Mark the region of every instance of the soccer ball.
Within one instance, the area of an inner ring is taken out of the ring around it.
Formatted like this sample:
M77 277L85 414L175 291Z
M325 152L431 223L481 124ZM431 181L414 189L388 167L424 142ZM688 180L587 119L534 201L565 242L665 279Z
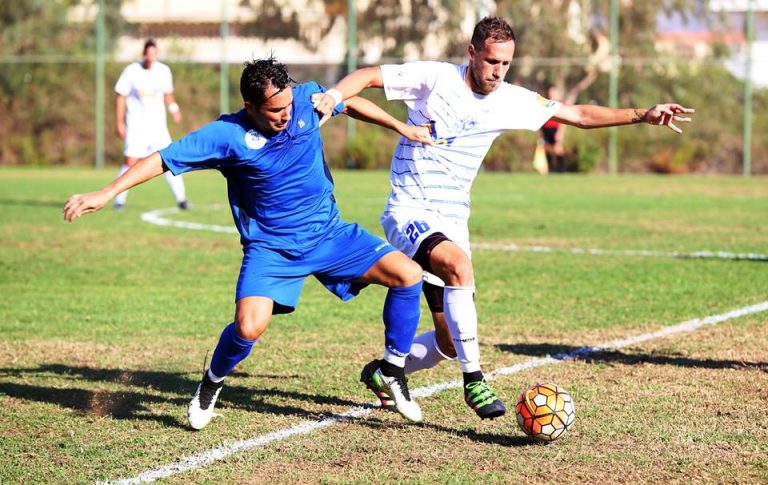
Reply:
M539 441L552 441L557 439L573 426L575 418L575 409L570 394L563 388L551 383L541 384L537 383L523 391L516 404L516 415L518 423L526 434Z

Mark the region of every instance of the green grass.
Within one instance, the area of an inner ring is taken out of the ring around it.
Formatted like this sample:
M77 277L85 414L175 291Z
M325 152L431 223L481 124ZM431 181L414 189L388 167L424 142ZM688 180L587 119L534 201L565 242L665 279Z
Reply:
M309 279L296 313L278 317L221 394L221 417L200 433L185 429L185 409L208 352L233 314L233 296L241 255L237 235L152 226L139 219L141 212L174 205L162 179L132 190L125 213L104 210L69 225L61 220L61 206L70 194L95 189L111 179L113 171L1 169L0 182L0 483L82 483L132 476L225 443L283 429L372 400L356 379L361 366L381 352L383 288L371 288L345 305ZM762 313L624 349L500 378L492 383L511 409L520 390L534 381L554 381L572 391L577 407L576 428L551 446L529 444L510 415L494 422L480 422L463 403L458 389L423 399L424 425L405 425L398 416L380 412L229 457L200 470L170 477L167 482L475 483L544 482L765 482L768 478L768 429L765 406L768 401L768 314ZM535 356L652 331L679 322L765 301L768 287L767 262L476 250L474 254L483 364L487 370L514 365ZM711 177L551 177L482 173L473 187L472 241L579 248L768 253L768 186L763 178ZM380 234L377 220L388 191L386 172L336 172L337 195L344 217ZM185 177L194 210L169 218L231 226L223 177L215 173L196 173ZM457 366L448 363L412 376L412 388L459 378ZM424 314L422 330L432 326Z

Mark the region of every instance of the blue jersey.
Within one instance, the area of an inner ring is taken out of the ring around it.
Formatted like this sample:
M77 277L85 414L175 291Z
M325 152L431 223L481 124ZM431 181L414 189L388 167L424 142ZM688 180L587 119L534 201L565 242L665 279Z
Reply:
M291 119L285 129L269 137L258 131L250 121L245 110L226 115L177 141L160 151L161 158L170 171L176 175L193 170L218 169L227 178L229 203L243 245L255 244L274 249L300 250L314 247L332 231L341 221L333 196L333 181L324 159L319 128L319 117L310 100L311 95L326 91L320 84L312 82L293 87L293 99ZM334 111L334 116L344 107L340 103Z

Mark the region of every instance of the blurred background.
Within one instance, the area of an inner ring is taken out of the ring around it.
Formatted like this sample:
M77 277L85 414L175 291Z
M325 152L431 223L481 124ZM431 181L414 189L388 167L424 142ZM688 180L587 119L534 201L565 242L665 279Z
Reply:
M571 172L615 172L768 174L768 0L479 0L26 0L0 0L0 165L71 165L116 166L122 162L122 141L115 135L114 84L125 65L140 59L145 39L154 38L162 61L173 69L176 98L185 116L181 125L168 122L174 139L242 105L238 87L242 62L272 54L288 65L293 79L330 85L357 67L415 60L463 61L474 24L485 15L500 15L511 23L517 35L516 57L506 80L547 95L549 87L556 87L563 101L625 107L648 107L658 102L676 102L698 109L693 124L683 126L684 136L646 126L587 131L569 128L564 135L566 165ZM377 127L348 122L341 117L328 124L324 131L327 159L333 167L388 168L395 135ZM539 134L511 131L498 139L485 162L486 170L529 171ZM403 120L406 116L403 103L387 103L379 91L369 97Z

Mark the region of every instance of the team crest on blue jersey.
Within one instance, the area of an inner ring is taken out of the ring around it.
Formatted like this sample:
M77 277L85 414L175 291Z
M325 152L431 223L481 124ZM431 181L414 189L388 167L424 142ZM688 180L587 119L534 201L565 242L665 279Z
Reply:
M260 149L266 144L267 140L265 137L255 130L249 130L245 135L245 142L248 147L252 149Z

